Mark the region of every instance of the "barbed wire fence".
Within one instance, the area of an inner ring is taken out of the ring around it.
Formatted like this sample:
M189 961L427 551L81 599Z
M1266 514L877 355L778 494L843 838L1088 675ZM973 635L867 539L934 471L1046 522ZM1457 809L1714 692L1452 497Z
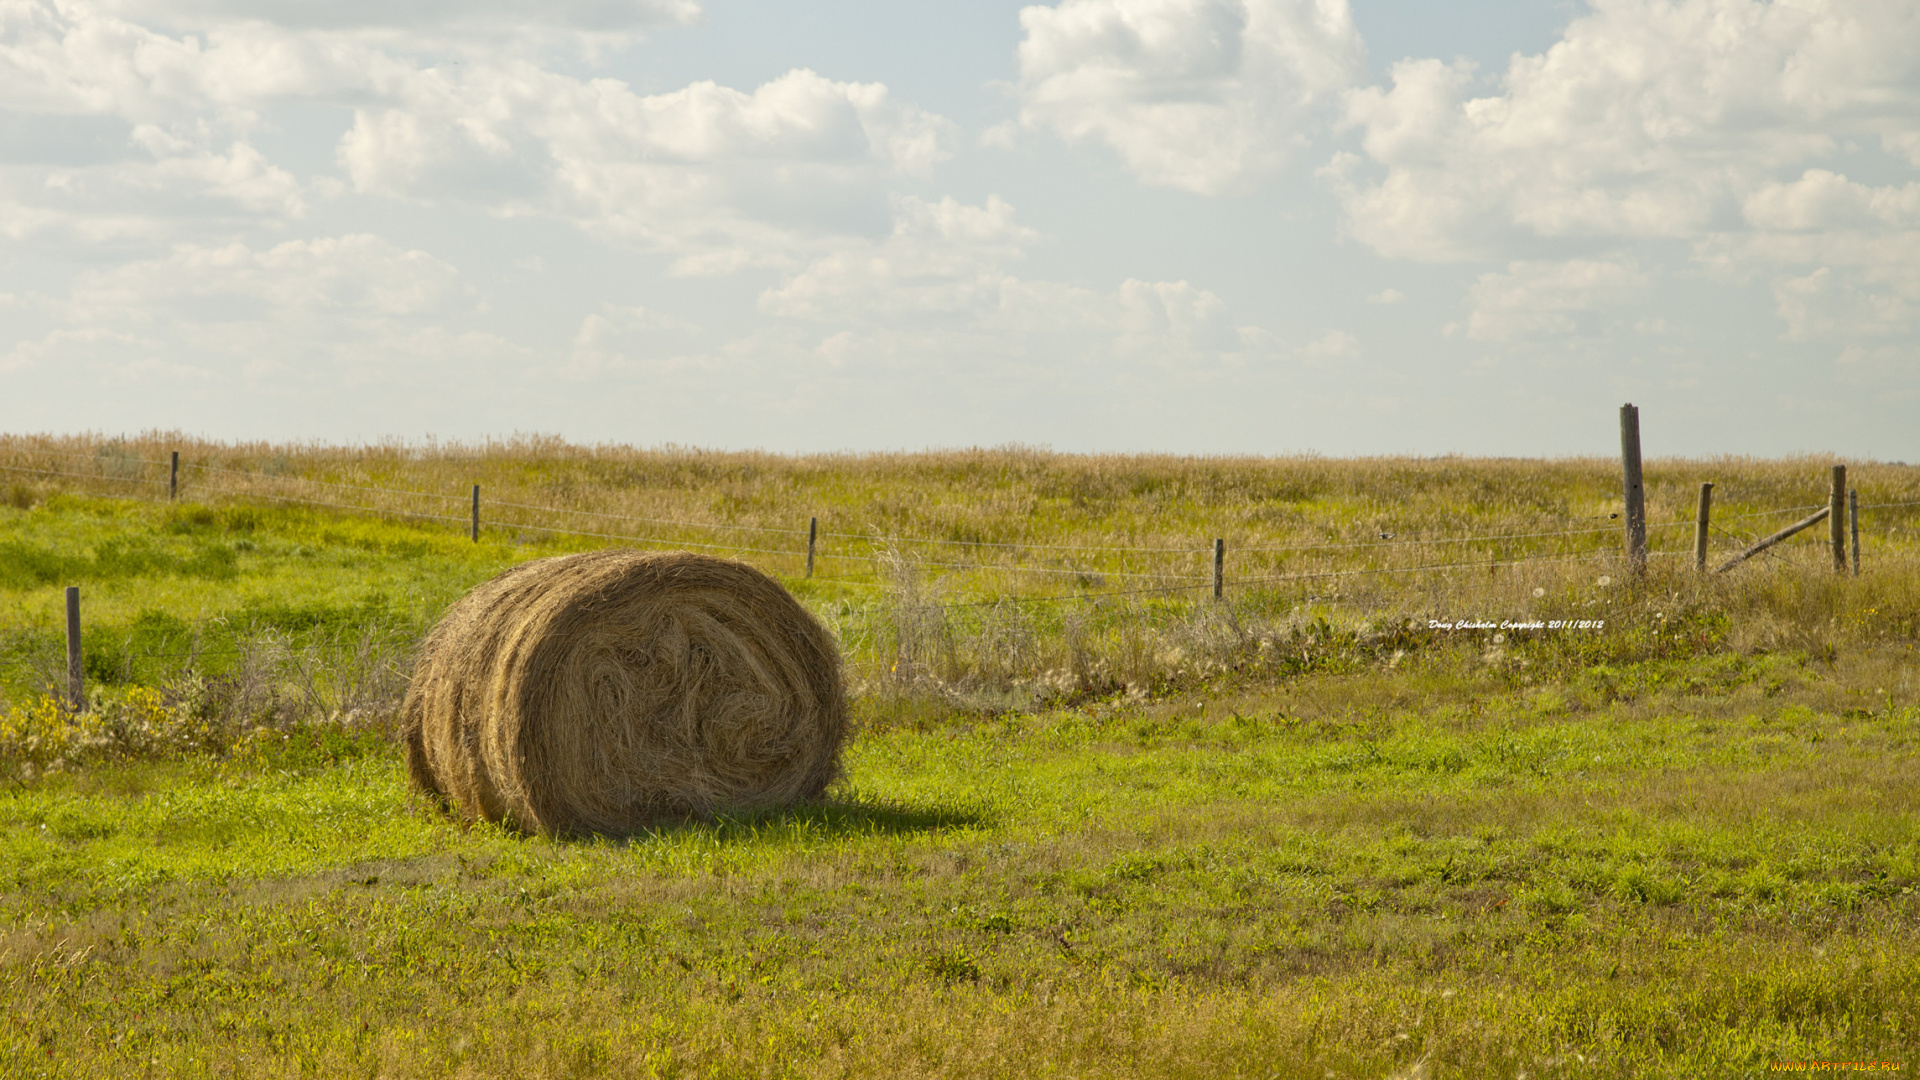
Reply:
M1620 553L1611 546L1501 558L1493 551L1485 559L1418 562L1394 566L1366 565L1342 569L1227 576L1221 566L1211 575L1163 569L1148 571L1087 565L1071 566L1038 565L1020 560L1022 553L1043 552L1061 556L1152 557L1259 556L1348 553L1369 557L1413 550L1620 535L1619 525L1408 538L1388 532L1373 540L1325 543L1257 543L1169 545L1063 544L911 536L689 520L501 500L479 503L477 490L456 494L330 481L273 472L141 458L126 454L87 455L37 449L36 454L86 461L93 470L0 464L0 473L80 483L110 489L92 493L151 501L180 496L180 470L200 475L189 494L407 520L612 542L641 547L697 550L732 556L760 555L797 560L869 564L892 558L922 570L1073 578L1090 586L1068 593L1004 596L946 606L971 607L1002 603L1059 603L1114 597L1162 595L1319 581L1609 559ZM904 555L903 549L970 549L1008 555L1006 561L971 561ZM1822 503L1716 516L1715 523L1762 520L1818 510ZM842 576L820 581L851 588L883 588L882 582ZM867 551L821 550L817 539L867 543ZM1920 507L1917 500L1859 504L1862 511ZM616 527L586 528L550 523L571 518L616 523ZM1694 527L1692 519L1648 523L1649 531ZM465 516L444 512L446 505L470 502L475 512ZM382 496L436 507L421 509L376 502ZM728 533L757 537L755 541L714 542ZM805 542L791 547L767 546L775 537ZM480 518L481 506L510 514ZM1104 588L1111 579L1132 584L1124 588ZM654 527L653 531L617 528L618 524ZM684 533L708 534L711 539L693 539ZM283 488L309 489L294 495ZM1682 552L1656 552L1669 558Z
M810 579L816 563L868 565L879 579L891 568L966 574L1002 574L1057 581L1067 577L1083 587L1070 591L1008 592L986 599L918 602L944 611L1180 596L1290 585L1374 579L1393 576L1505 569L1586 561L1610 566L1632 560L1620 547L1586 543L1595 537L1619 537L1623 530L1617 514L1566 519L1567 528L1407 537L1388 531L1364 541L1236 543L1232 551L1241 558L1337 555L1369 563L1399 555L1486 544L1486 556L1227 576L1225 537L1208 544L1067 544L916 536L819 528L817 516L804 529L635 514L499 500L483 505L478 485L461 494L323 480L272 469L240 469L181 460L177 452L164 461L123 453L79 454L41 449L33 453L60 460L0 463L0 474L73 485L91 496L150 502L179 500L184 495L245 506L247 501L466 528L477 542L484 528L526 539L530 534L662 549L687 549L733 556L761 556L804 563ZM237 660L256 644L235 640L212 646L195 630L188 648L148 648L142 657L189 666L225 653ZM1204 559L1212 554L1212 575L1174 569L1116 569L1088 561ZM72 699L81 699L77 625L77 590L69 588L69 674ZM1713 523L1759 522L1820 509L1824 503L1718 516ZM1920 508L1920 499L1857 503L1854 571L1858 572L1857 511ZM843 588L888 590L886 581L837 576L816 579ZM1516 555L1511 545L1544 541L1582 549ZM1699 529L1699 519L1645 523L1644 530ZM821 550L820 540L866 544L866 551ZM1034 554L1081 565L1037 565L1022 558ZM1672 558L1688 552L1642 550L1641 557ZM968 561L962 551L989 557ZM467 515L446 512L465 504Z

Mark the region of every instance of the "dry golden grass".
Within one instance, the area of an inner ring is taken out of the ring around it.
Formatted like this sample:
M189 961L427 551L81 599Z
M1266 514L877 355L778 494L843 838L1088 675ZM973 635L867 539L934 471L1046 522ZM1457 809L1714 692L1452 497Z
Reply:
M1863 576L1835 576L1816 530L1733 574L1703 577L1666 553L1637 581L1620 567L1611 461L1089 458L1015 450L838 458L570 447L535 441L479 447L181 447L188 460L252 473L189 473L181 509L52 494L155 494L162 437L144 443L16 438L0 442L0 464L83 472L82 479L9 473L13 542L27 557L96 574L101 609L136 615L231 589L330 594L318 627L372 612L399 628L518 560L606 544L593 536L553 541L495 504L510 501L695 523L654 533L670 544L739 541L840 636L856 695L846 783L814 808L671 827L616 843L518 837L425 812L389 743L322 724L273 730L243 750L152 761L109 758L0 787L0 1059L22 1075L740 1076L1645 1077L1758 1074L1774 1060L1914 1060L1920 1037L1919 572L1910 508L1869 511ZM1696 481L1716 480L1722 555L1822 499L1825 460L1653 462L1653 521L1688 520ZM440 491L445 502L365 502L457 519L409 523L272 500L352 501L321 482ZM1204 576L1209 538L1228 538L1228 598L1129 592L1129 572ZM724 533L718 525L799 530L816 514L830 534L820 575L804 580L796 533ZM1914 469L1855 464L1865 502L1914 498ZM1431 629L1429 619L1604 621L1595 632ZM459 521L469 483L484 484L492 527L474 546ZM1253 576L1400 568L1432 560L1449 569L1250 583ZM10 595L56 611L53 569ZM1103 544L1180 547L1173 553L1060 551ZM1656 553L1685 550L1685 528L1655 530ZM1400 540L1497 535L1431 552ZM1325 542L1364 546L1256 554L1247 548ZM893 537L1017 545L944 549ZM154 569L173 558L205 566L198 577Z
M976 712L1177 683L1224 670L1318 668L1343 651L1367 662L1418 646L1430 621L1605 620L1605 635L1560 635L1556 647L1581 662L1679 649L1789 650L1808 654L1920 638L1920 504L1920 483L1920 466L1852 462L1850 478L1862 497L1863 576L1835 576L1820 526L1724 576L1691 571L1693 505L1700 480L1715 481L1714 564L1824 502L1829 457L1652 459L1645 470L1654 557L1645 579L1631 579L1621 557L1619 466L1612 459L1253 458L1059 454L1017 447L908 454L804 455L574 445L540 437L467 444L219 444L157 433L130 439L17 436L0 437L0 460L16 503L57 490L162 495L167 452L180 450L184 500L331 515L336 503L385 513L411 528L460 535L472 483L482 487L486 542L530 554L618 545L731 553L783 579L841 638L859 697L888 714L954 706ZM1211 540L1226 539L1227 603L1210 602ZM818 575L804 578L807 521L819 518Z
M1072 583L1081 570L1119 588L1128 573L1206 579L1213 537L1227 539L1233 579L1445 563L1495 563L1542 556L1591 555L1601 565L1619 552L1620 469L1613 459L1283 458L1060 454L1018 447L917 453L804 455L573 445L555 439L523 438L474 444L222 444L157 433L134 438L0 436L0 467L69 472L152 494L165 488L167 452L181 453L183 498L309 499L465 520L470 485L481 484L487 527L531 532L552 529L634 534L766 555L768 569L792 575L800 569L809 517L821 519L823 575L873 581L872 541L891 537L917 562L1013 565L1071 573L1020 579L1021 590ZM1824 504L1829 457L1651 459L1645 473L1655 552L1689 551L1697 484L1716 482L1716 558L1788 522L1791 509ZM1920 501L1920 466L1854 462L1850 478L1865 504ZM1911 547L1914 508L1869 513L1866 528L1874 548ZM31 470L5 474L16 485L37 482ZM1096 551L1100 546L1158 550Z

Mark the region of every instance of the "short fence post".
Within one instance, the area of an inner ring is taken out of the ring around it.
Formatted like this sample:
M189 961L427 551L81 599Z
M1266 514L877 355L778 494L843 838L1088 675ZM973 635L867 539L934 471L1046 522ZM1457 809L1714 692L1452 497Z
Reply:
M816 543L818 532L818 520L816 516L810 518L807 546L805 576L810 579L814 574Z
M1224 564L1225 542L1223 538L1216 538L1214 545L1213 572L1213 596L1215 600L1223 599L1224 581Z
M478 543L480 531L480 486L476 483L472 486L471 501L471 514L470 535L473 542Z
M66 609L68 679L68 701L73 713L78 714L85 709L84 678L81 647L80 592L78 586L68 586L65 591Z
M1632 573L1638 577L1644 574L1647 557L1647 541L1638 408L1629 403L1621 406L1620 417L1626 528L1625 542L1627 559Z
M1846 465L1834 465L1832 469L1832 477L1829 507L1830 542L1835 571L1844 575L1848 570L1846 519Z
M1697 571L1703 573L1707 571L1707 562L1712 494L1714 486L1713 482L1704 482L1700 485L1697 508L1695 540L1695 562Z
M1859 504L1857 488L1849 492L1849 519L1851 535L1852 573L1855 577L1859 576L1860 570Z
M179 462L179 452L176 450L171 452L169 484L169 501L174 501L177 497Z

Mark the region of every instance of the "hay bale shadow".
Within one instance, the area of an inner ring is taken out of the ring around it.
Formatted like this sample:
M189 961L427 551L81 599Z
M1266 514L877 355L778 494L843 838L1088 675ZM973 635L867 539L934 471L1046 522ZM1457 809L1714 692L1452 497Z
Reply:
M977 807L956 803L915 803L899 800L855 797L795 806L666 822L617 838L617 842L632 844L701 832L719 844L785 842L799 839L838 840L885 836L908 836L987 828L993 824L992 815Z

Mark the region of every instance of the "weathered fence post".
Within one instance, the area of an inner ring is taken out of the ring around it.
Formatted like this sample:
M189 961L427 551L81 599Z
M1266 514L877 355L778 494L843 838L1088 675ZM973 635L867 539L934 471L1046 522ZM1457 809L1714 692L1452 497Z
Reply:
M169 484L169 501L174 501L177 497L179 462L179 452L176 450L171 452Z
M1830 541L1835 571L1844 575L1848 570L1846 519L1846 465L1834 465L1832 469L1832 476L1829 506L1829 527Z
M1723 573L1792 536L1828 518L1831 514L1831 507L1824 507L1810 516L1783 529L1759 541L1724 563L1716 569L1715 573Z
M1855 577L1859 576L1860 570L1859 504L1858 493L1856 489L1849 492L1849 519L1851 535L1852 573Z
M480 486L476 484L472 486L471 501L471 512L470 535L472 541L477 543L480 535Z
M1647 556L1647 541L1639 421L1639 413L1635 406L1629 403L1622 406L1620 415L1624 494L1626 522L1626 554L1632 573L1637 576L1644 575Z
M818 531L818 520L816 515L810 518L808 534L805 577L810 578L814 575L816 546Z
M1712 493L1714 486L1713 482L1704 482L1700 485L1697 508L1695 542L1695 560L1696 570L1702 573L1706 572L1710 524Z
M73 713L78 714L85 709L84 684L84 675L81 646L80 591L77 586L68 586L65 591L66 609L68 684L68 702Z
M1225 542L1223 538L1216 538L1214 545L1213 570L1213 596L1215 600L1223 599L1224 581L1224 564Z

